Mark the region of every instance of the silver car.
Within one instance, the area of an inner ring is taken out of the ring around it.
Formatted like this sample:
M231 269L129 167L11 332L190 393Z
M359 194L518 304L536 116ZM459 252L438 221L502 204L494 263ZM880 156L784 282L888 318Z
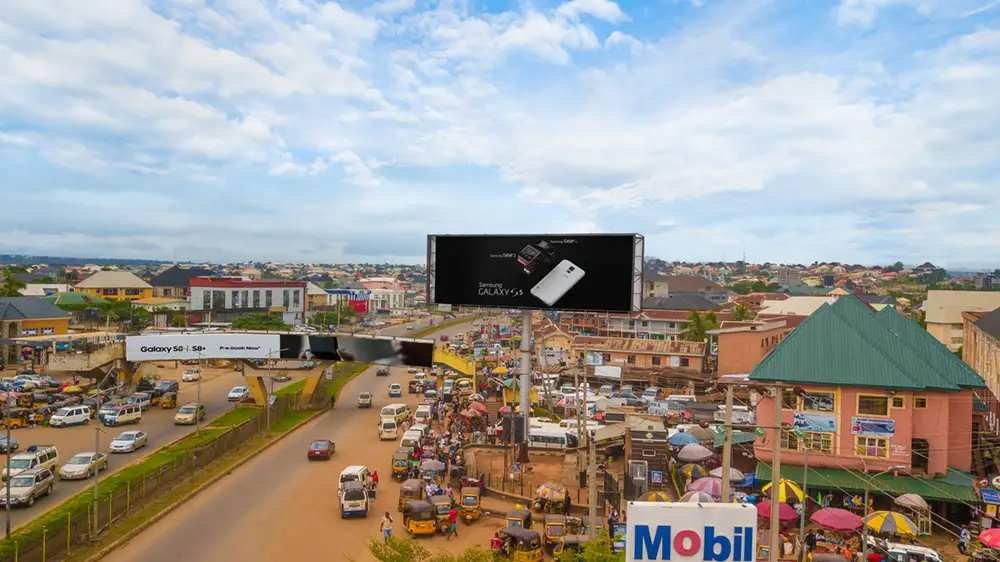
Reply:
M126 431L122 433L113 440L110 445L110 452L115 453L120 453L133 452L147 444L147 434L141 431L132 430L134 431Z
M46 468L38 468L26 471L11 478L10 483L10 505L34 506L36 498L51 494L53 487L54 479L50 470ZM6 503L6 493L0 496L0 503Z
M86 452L76 454L58 469L57 476L62 480L67 480L88 479L97 471L107 470L108 466L108 455L101 453Z

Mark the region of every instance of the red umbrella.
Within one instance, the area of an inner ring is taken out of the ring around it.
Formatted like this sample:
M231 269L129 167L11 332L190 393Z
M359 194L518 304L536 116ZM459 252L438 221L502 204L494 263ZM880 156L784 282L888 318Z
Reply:
M780 522L789 522L798 519L798 515L793 507L783 502L778 504L778 517ZM771 509L771 500L767 500L755 505L758 512L758 517L763 518L769 518Z
M811 521L827 529L837 531L851 531L862 527L863 523L862 519L859 515L847 510L836 508L824 508L815 512L810 518Z
M707 493L715 497L721 497L725 485L720 478L708 477L704 477L696 480L687 486L686 490L690 492L694 491Z
M987 547L996 549L1000 547L1000 528L994 528L986 530L979 533L979 541Z
M479 412L480 414L484 414L488 412L487 408L482 404L477 402L473 402L469 404L468 409Z

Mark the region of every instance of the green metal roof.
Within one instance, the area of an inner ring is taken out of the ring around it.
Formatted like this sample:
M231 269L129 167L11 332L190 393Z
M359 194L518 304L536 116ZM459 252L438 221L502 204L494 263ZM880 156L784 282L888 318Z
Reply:
M863 493L867 482L871 481L870 492L894 497L908 493L918 494L926 500L977 505L982 501L974 488L972 475L950 468L946 475L938 475L931 479L924 479L907 476L882 475L871 480L870 475L851 470L831 468L808 468L807 491L816 489ZM801 484L805 470L803 466L782 464L780 477ZM771 467L769 463L758 462L755 475L757 480L763 482L771 482Z
M734 445L750 443L754 442L756 439L756 435L754 432L742 431L737 430L733 432L733 437L732 441ZM713 445L715 447L722 447L724 444L724 434L720 432L717 432L714 438Z
M888 316L881 322L878 314L855 297L844 296L832 304L824 304L788 336L773 352L753 369L750 380L914 390L926 389L956 391L962 386L971 387L973 383L960 360L955 362L940 356L940 352L951 353L928 333L928 339L917 335ZM888 313L899 315L887 307Z
M874 315L876 319L891 330L900 338L906 340L917 353L918 357L954 384L964 388L986 388L985 382L976 371L966 364L954 353L916 323L890 307L886 307Z

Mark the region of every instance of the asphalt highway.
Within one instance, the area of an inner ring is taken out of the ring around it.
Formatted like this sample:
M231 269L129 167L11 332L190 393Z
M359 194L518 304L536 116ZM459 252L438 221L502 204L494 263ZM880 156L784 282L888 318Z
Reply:
M396 511L399 485L390 478L391 455L398 446L397 441L378 441L376 426L381 406L402 401L413 406L419 398L404 391L410 376L404 368L392 368L389 377L377 377L373 367L347 384L335 409L321 415L165 517L105 559L109 562L156 562L177 561L341 559L344 555L359 560L371 560L364 548L370 538L379 535L380 515L387 510L395 520L395 534L403 535L401 514ZM361 463L380 473L380 493L368 518L341 520L335 483L344 467ZM310 441L326 438L335 441L336 453L330 462L310 462L305 458ZM453 549L474 539L481 545L489 539L486 532L469 531L463 526L461 544L457 539L446 543ZM365 390L373 393L372 409L357 409L356 395ZM394 381L404 386L403 398L388 398L387 386ZM473 328L467 323L427 336L453 335ZM444 548L446 541L441 537L431 539ZM383 334L399 333L397 329L386 329Z

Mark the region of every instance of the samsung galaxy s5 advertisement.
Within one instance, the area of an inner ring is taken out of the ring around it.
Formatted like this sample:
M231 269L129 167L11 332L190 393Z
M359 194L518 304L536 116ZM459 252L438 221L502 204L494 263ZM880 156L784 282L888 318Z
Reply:
M430 235L428 241L428 262L430 269L428 292L434 304L514 308L630 312L640 310L643 239L635 234L585 235L544 235Z

